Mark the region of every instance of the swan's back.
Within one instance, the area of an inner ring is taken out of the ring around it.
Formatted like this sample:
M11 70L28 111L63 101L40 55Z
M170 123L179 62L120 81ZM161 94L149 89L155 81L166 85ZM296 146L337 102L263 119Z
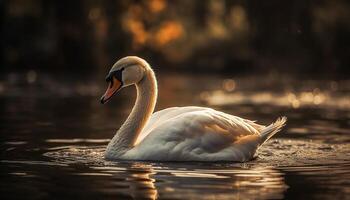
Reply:
M146 125L137 139L136 144L137 144L143 140L150 132L150 131L164 122L168 120L181 115L181 114L208 109L210 108L206 108L194 106L188 106L184 107L172 107L161 110L154 113L152 115L150 119Z
M198 107L173 107L154 113L138 138L135 147L128 151L123 157L123 159L150 160L183 161L189 160L194 161L218 161L222 160L229 161L245 161L251 159L257 149L264 141L261 135L267 127L255 123L251 121L208 108ZM270 135L275 128L270 127Z

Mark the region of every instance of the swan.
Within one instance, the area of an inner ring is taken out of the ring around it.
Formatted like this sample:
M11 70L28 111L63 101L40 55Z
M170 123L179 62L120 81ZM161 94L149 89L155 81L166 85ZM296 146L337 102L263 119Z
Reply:
M279 132L286 122L286 117L278 118L273 124L266 126L260 125L250 120L245 119L209 108L192 106L182 107L172 107L153 113L157 98L157 82L154 72L149 64L142 58L135 56L128 56L119 60L113 65L106 78L106 80L109 85L105 93L100 100L102 104L106 103L116 92L125 87L135 85L137 92L137 96L135 104L129 116L108 144L105 153L105 159L110 160L133 160L156 161L203 161L207 162L220 161L230 161L243 162L251 160L260 146L276 133Z

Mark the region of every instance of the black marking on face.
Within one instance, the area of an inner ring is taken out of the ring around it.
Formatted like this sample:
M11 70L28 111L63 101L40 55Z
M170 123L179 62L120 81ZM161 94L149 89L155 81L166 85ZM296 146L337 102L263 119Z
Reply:
M122 83L122 72L125 68L124 67L118 70L109 72L109 73L106 77L106 79L105 77L106 82L111 82L112 84L110 85L113 85L113 77L114 77Z

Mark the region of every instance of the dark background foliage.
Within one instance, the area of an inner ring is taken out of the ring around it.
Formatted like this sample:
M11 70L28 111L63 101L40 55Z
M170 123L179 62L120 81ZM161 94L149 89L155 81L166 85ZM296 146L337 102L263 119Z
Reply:
M268 72L287 73L334 78L349 78L350 26L350 2L345 0L319 1L303 0L289 1L271 0L267 1L253 0L249 1L237 0L170 1L160 0L145 0L141 1L125 0L118 1L110 0L95 1L91 0L8 0L1 3L2 17L1 71L8 72L34 70L51 73L74 72L92 74L98 71L105 71L119 58L126 55L138 55L146 58L158 70L180 70L192 72L241 73L263 73Z

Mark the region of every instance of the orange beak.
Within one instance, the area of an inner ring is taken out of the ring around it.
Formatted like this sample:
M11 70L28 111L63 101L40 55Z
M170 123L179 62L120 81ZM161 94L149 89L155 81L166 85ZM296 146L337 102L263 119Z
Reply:
M109 87L107 89L105 93L101 98L100 100L102 104L106 103L117 91L121 88L122 84L119 80L114 77L113 78L113 82L112 80L109 84Z

